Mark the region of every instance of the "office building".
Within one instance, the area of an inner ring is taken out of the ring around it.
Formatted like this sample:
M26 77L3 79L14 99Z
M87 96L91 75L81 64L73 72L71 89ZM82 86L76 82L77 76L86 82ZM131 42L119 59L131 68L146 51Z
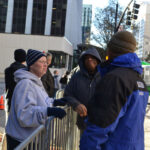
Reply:
M83 6L82 15L82 43L86 44L90 44L91 29L92 17L92 5L88 4L84 4Z
M143 61L150 53L150 2L143 2L140 4L140 8L138 18L138 25L139 29L137 39L138 43L138 47L137 54Z
M0 67L0 73L3 73L5 68L13 61L13 54L14 50L18 48L22 48L26 50L31 49L35 49L47 52L48 50L54 55L53 60L52 68L64 69L71 69L73 52L74 49L77 49L77 45L82 42L81 31L82 9L82 0L0 0L0 46L1 44L0 50L1 54L0 59L1 66Z

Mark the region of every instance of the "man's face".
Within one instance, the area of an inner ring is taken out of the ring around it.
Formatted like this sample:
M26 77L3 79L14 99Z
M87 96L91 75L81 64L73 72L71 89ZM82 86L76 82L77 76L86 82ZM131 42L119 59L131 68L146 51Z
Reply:
M47 65L49 66L51 64L52 58L51 56L47 56Z
M33 65L30 66L30 71L34 74L40 78L41 77L46 73L47 69L47 64L46 57L44 56L42 57L36 61Z
M90 72L95 71L96 67L98 63L97 59L93 56L91 55L85 55L84 58L84 62L86 69Z

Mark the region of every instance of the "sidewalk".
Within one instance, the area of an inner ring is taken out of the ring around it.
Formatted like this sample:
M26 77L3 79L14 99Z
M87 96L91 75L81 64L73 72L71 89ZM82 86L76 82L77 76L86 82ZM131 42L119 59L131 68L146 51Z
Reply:
M5 112L2 110L0 110L0 150L6 150L5 146L6 147L5 133L5 125L6 121Z
M150 105L148 105L147 108L146 113L147 111L145 118L144 126L145 134L145 150L150 150Z
M5 104L5 110L0 110L0 150L6 150L7 149L6 146L6 141L5 132L5 128L7 117L7 112L6 114L7 108L7 103L5 99L5 95L3 95ZM1 89L0 91L1 92ZM4 91L3 92L4 94ZM0 93L1 94L3 93Z

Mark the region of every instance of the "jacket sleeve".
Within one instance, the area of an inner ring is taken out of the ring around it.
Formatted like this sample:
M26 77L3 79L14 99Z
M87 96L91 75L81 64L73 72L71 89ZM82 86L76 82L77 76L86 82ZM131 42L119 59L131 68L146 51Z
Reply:
M70 106L71 105L73 108L74 110L80 103L80 101L76 98L75 94L76 90L77 78L76 74L74 75L73 75L71 79L67 85L64 92L64 96L67 100Z
M46 91L49 96L50 96L50 89L51 89L50 85L48 81L49 81L47 77L47 74L46 74L42 76L41 79L41 80Z
M17 85L14 92L13 98L15 101L15 110L18 122L19 122L20 126L25 127L36 127L40 125L40 124L44 124L47 117L47 107L43 106L37 106L37 101L39 100L35 91L34 92L34 88L31 83L27 81L23 82L20 81Z
M9 85L9 81L8 83L9 79L8 72L8 68L6 68L5 71L5 84L6 90L7 92Z
M118 124L120 118L125 114L127 107L126 98L126 94L127 90L125 89L125 85L122 80L114 76L112 76L106 75L99 83L96 88L96 90L91 102L88 107L88 119L87 128L84 133L81 139L80 144L80 150L92 150L90 149L97 150L102 150L101 146L107 141L110 134L110 133L114 132L114 131Z
M53 97L54 95L54 79L50 71L49 70L48 68L46 74L41 77L41 80L46 91L49 96L49 97Z

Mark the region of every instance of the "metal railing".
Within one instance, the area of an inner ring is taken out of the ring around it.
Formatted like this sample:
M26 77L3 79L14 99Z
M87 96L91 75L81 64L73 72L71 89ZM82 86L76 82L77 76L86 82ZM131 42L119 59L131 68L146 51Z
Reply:
M67 115L61 120L53 117L49 117L46 122L45 126L43 125L39 126L27 139L18 146L15 150L50 150L78 150L79 144L80 135L79 131L80 132L77 128L75 124L76 119L76 115L70 107L66 107L65 109L67 113Z
M80 132L77 127L76 124L76 116L77 114L73 111L71 107L66 106L66 107L63 108L66 110L67 115L61 120L53 117L49 117L46 122L45 127L44 125L40 125L29 137L18 146L15 150L78 150L79 148ZM63 96L63 91L59 91L56 97L59 98Z

